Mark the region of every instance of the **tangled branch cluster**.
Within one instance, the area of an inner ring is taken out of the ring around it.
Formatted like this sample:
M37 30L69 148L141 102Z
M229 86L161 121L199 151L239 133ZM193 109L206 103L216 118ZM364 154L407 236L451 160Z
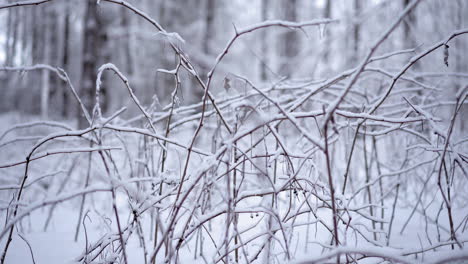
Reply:
M88 129L76 130L64 124L46 121L17 125L0 135L1 149L21 140L35 142L22 160L2 162L0 170L21 176L19 183L1 185L2 197L12 199L2 210L7 222L0 232L4 246L1 263L7 259L11 240L22 233L21 222L47 207L48 214L45 229L58 207L72 204L78 208L75 239L85 236L82 254L75 259L86 264L97 261L128 263L134 257L146 263L179 262L191 255L208 263L251 263L261 258L267 262L290 260L318 263L336 258L337 262L355 263L368 257L399 263L413 263L414 257L449 249L456 250L449 255L434 255L433 263L468 259L466 251L466 196L467 172L466 137L454 138L461 110L468 94L468 87L460 87L454 100L439 100L440 89L431 85L430 78L442 77L445 73L417 74L410 68L422 58L447 45L453 38L468 33L468 29L460 30L414 56L395 72L372 66L375 62L414 52L410 50L401 50L377 56L375 52L419 1L414 1L372 45L358 66L325 80L315 81L282 80L274 84L258 85L240 75L230 74L223 80L227 93L221 100L210 92L216 70L238 38L262 28L273 27L301 28L335 22L328 19L298 23L279 21L268 21L238 30L219 55L205 83L187 56L177 45L171 45L179 60L175 69L163 71L174 76L174 87L169 105L158 110L146 107L139 102L127 78L112 64L105 64L99 70L96 85L96 104L91 114L84 106L64 70L46 65L27 67L3 67L2 71L50 70L67 82L89 123ZM104 117L99 107L100 79L105 71L111 71L123 82L133 103L140 113L127 121L119 118L126 108ZM425 227L437 232L426 232L430 246L414 249L392 244L392 237L407 232L408 223L418 217L424 220ZM87 220L96 201L109 207L112 213L104 216L111 220L110 230L96 240L88 239ZM203 100L195 105L177 106L177 93L180 88L182 70L191 74L204 92ZM50 163L55 156L66 160L63 164L64 171L40 175L34 165ZM7 137L14 132L31 127L47 127L54 132L42 137ZM123 1L101 0L124 6L153 25L158 31L167 32L143 12ZM296 258L299 244L307 249L322 250L321 257ZM0 7L5 8L41 4L49 1L26 1ZM39 190L48 192L44 199L30 202ZM135 238L140 248L136 254L129 246ZM449 120L438 108L450 107ZM54 183L58 188L47 187L44 182ZM468 74L459 74L459 78L467 78Z

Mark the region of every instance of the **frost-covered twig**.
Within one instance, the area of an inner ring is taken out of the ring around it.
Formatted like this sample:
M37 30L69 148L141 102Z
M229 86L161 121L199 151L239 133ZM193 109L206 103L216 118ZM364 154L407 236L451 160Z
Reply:
M14 162L6 164L2 164L0 165L0 169L3 168L11 167L20 165L29 162L53 155L63 154L76 153L90 152L108 150L121 150L121 148L119 147L109 147L103 146L105 147L85 148L79 148L61 149L49 150L45 153L41 154L43 153L37 155L33 157L30 157L28 161L22 161Z
M327 107L326 112L323 123L322 128L329 122L332 116L339 105L344 99L357 80L374 53L377 49L388 37L397 27L404 18L421 0L415 0L405 8L405 9L387 30L371 45L367 54L360 64L357 69L351 77L344 90L340 96L333 102Z
M307 21L301 22L296 22L277 20L266 21L256 24L240 29L235 28L235 34L228 42L226 46L221 53L217 56L215 64L209 72L208 75L207 87L209 88L212 79L215 71L217 67L223 59L227 54L234 43L240 36L250 33L257 30L272 27L283 27L293 29L298 29L306 27L324 25L335 22L339 20L331 19L320 19L318 20Z

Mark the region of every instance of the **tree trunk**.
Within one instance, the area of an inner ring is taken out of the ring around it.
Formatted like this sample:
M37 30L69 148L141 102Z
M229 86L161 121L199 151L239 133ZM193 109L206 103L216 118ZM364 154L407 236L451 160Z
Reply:
M65 5L64 16L63 35L63 42L62 65L63 69L68 73L70 69L69 52L70 27L70 12L71 14L69 2L66 2ZM64 87L61 94L62 96L62 117L68 117L69 115L68 109L69 110L68 106L70 102L69 97L69 92L68 87Z
M414 26L416 22L416 18L413 12L410 12L406 17L404 22L403 25L403 38L404 48L415 48L416 44L416 42L411 32L411 27L413 27ZM409 0L403 0L403 8L405 8L409 5L411 1Z
M17 10L15 9L8 9L7 24L6 40L5 51L6 54L4 55L6 56L5 61L5 65L10 66L11 66L12 59L11 48L12 34L12 31L14 23L14 12Z
M202 45L202 51L204 56L208 56L212 55L212 49L211 44L213 38L215 34L214 21L215 18L216 0L206 0L205 5L206 3L205 9L204 7L205 13L205 25L203 34ZM193 90L193 94L195 102L200 102L205 91L194 81L192 81L193 85L192 84ZM210 69L205 65L201 66L200 76L204 82L207 80L207 75Z
M358 66L354 64L357 64L359 57L360 34L361 29L360 22L358 19L359 16L361 11L361 0L354 0L353 5L353 17L352 19L353 23L352 33L353 31L352 51L350 63L351 63L351 66Z
M262 54L260 64L260 77L262 81L266 81L268 77L267 73L268 67L268 35L268 31L263 29L260 33L261 49ZM261 5L261 20L264 21L268 20L269 0L262 0Z
M43 32L44 22L45 16L43 7L39 7L31 9L32 15L31 24L32 28L31 47L31 64L43 63L43 58L44 52L42 38L43 40ZM35 98L40 98L41 94L41 79L42 73L39 71L33 71L28 74L28 83L26 86L30 93L21 98L18 98L16 103L20 105L24 105L24 109L28 111L38 113L40 110L40 101Z
M299 40L296 32L292 30L288 30L286 33L281 36L280 45L280 53L281 57L280 70L280 74L285 75L289 77L293 74L292 60L298 55L299 49ZM282 11L283 19L289 21L297 21L297 0L282 0Z
M83 32L84 36L83 41L83 49L82 53L83 59L83 68L82 73L80 95L85 106L91 116L93 108L96 89L95 85L97 76L97 71L104 55L105 49L104 45L106 44L107 38L104 21L101 15L100 17L99 6L95 0L88 0L86 7ZM78 127L83 128L88 126L87 122L80 108L79 110ZM106 105L105 103L106 99L105 86L103 85L101 90L102 108L105 112Z
M205 54L209 54L211 53L210 46L210 41L213 37L214 31L214 24L215 8L215 0L206 0L206 6L205 10L206 14L205 19L205 30L204 34L203 45L202 47Z
M131 15L127 9L122 7L120 10L121 12L121 21L120 25L124 34L121 42L123 50L124 57L124 61L123 63L124 65L123 69L125 73L131 76L133 73L133 57L131 51L131 44L130 46L132 35L130 27L131 23L130 18L130 14Z
M46 70L42 70L41 77L41 117L45 120L48 116L49 103L50 85L50 71ZM43 29L45 30L44 37L45 38L44 45L44 54L43 63L48 64L50 64L50 47L51 43L47 43L50 38L51 32L49 25L48 24L50 23L46 23L46 27ZM50 21L51 17L46 17L46 21Z
M326 30L325 29L323 37L325 38L324 46L325 45L323 53L323 60L325 63L327 62L329 58L330 42L328 39L328 33L327 35L328 30ZM325 6L323 12L323 17L326 18L331 18L331 0L326 0Z

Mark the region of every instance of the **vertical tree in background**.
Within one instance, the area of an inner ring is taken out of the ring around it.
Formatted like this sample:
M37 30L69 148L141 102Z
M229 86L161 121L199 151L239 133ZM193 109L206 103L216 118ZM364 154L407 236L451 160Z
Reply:
M455 57L455 71L461 73L468 73L468 64L465 56L463 56L466 52L466 42L460 39L456 39L454 42L453 49L450 51L455 54L454 59ZM463 0L459 0L451 4L455 4L457 12L455 16L455 28L460 29L467 26L467 22L468 20L466 15L468 12L468 2ZM459 133L463 134L466 129L467 124L460 119L460 123L457 127L459 128ZM465 104L465 106L461 108L460 115L465 117L468 116L468 108ZM455 92L460 89L463 84L455 85Z
M215 0L206 0L205 15L205 21L204 36L202 46L203 52L207 55L211 53L210 47L210 43L213 36L215 30L214 27L215 10L216 6Z
M278 40L280 52L279 53L281 57L280 66L280 74L290 77L294 71L292 63L294 58L298 55L299 49L299 41L297 33L293 30L289 30L281 35L279 40ZM297 13L297 0L281 0L280 9L282 13L282 17L281 19L289 21L297 21L298 16Z
M61 60L61 64L63 68L68 73L70 69L70 60L69 56L70 50L69 46L70 36L70 21L71 13L69 0L64 3L65 7L64 6L63 28L63 46ZM69 117L69 111L68 107L69 103L69 90L65 87L61 90L62 102L62 117Z
M360 22L358 19L359 16L361 11L362 0L354 0L353 2L352 27L352 46L350 63L353 65L356 64L359 57L360 34L361 28Z
M269 60L268 59L269 52L268 51L268 31L263 29L260 33L261 51L262 57L261 55L260 68L260 78L262 81L266 81L268 77L267 74ZM264 21L268 20L268 12L270 7L269 2L269 0L262 0L261 3L261 21Z
M32 29L31 44L32 42L30 58L31 57L31 64L36 64L43 63L44 53L43 44L44 36L43 32L44 26L44 15L45 9L42 5L42 7L36 8L31 9L32 15ZM31 95L38 96L41 94L37 92L41 86L36 84L40 83L41 73L36 71L35 71L28 74L28 81L26 89L30 88ZM30 111L34 111L39 110L37 101L40 100L35 100L29 96L26 98L15 97L19 104L25 103L28 107ZM21 103L18 101L27 99Z
M333 59L330 55L332 49L333 43L330 39L332 35L331 32L331 27L324 26L324 30L320 32L321 36L320 37L324 40L320 42L320 49L319 49L321 53L315 62L310 73L312 76L319 75L324 75L322 74L328 75L329 71L332 67L331 60ZM324 18L331 18L332 6L332 0L325 0L324 5L321 11L321 16ZM313 8L316 8L315 4Z
M67 45L65 42L67 36L66 29L66 18L68 10L69 1L65 1L52 7L48 8L47 17L47 27L50 32L47 38L47 45L50 46L46 60L50 62L47 64L65 69L66 63L63 62L63 57L65 56ZM63 98L64 90L68 90L66 83L55 74L49 72L49 81L50 90L48 94L50 98L48 100L50 105L48 110L50 114L60 115L65 116L64 112L66 111L67 105L63 103Z
M7 23L6 48L6 55L5 64L8 65L12 65L14 56L15 54L15 48L14 48L16 43L18 27L18 14L19 10L17 9L13 9L8 11Z
M30 37L32 29L32 9L30 8L25 8L23 11L22 31L21 36L21 48L20 61L21 65L26 65L31 62L30 61L31 44Z
M418 40L414 38L414 33L413 31L416 26L416 18L415 9L408 14L403 22L403 33L402 48L405 49L412 49L416 48L418 44ZM412 67L412 71L417 71L421 69L420 67L420 63L416 61ZM411 4L411 0L403 0L403 9L407 8L408 5ZM415 98L416 102L422 98L418 98L422 95L422 91L417 91L416 94L419 95Z
M213 54L212 47L212 41L214 37L215 33L215 26L214 22L215 20L216 4L216 0L206 0L205 5L204 12L205 12L202 45L202 51L204 56L208 57ZM192 89L196 100L200 100L203 95L203 91L198 85L194 85ZM209 69L205 64L201 69L201 76L205 82Z
M44 31L43 39L44 43L43 48L44 48L42 62L49 65L52 64L51 57L51 51L52 45L56 44L56 42L52 42L52 37L55 32L56 31L52 32L52 26L54 23L53 19L55 19L52 9L45 9L44 26ZM41 118L47 118L49 110L50 80L50 71L44 69L41 73Z
M415 12L410 12L406 17L403 24L403 42L404 48L415 48L416 44L416 42L412 33L412 29L411 28L415 25L416 21L416 17L414 13ZM403 0L403 8L405 8L409 5L411 1L409 0Z
M104 55L106 51L107 34L106 29L106 23L102 15L99 11L99 6L96 0L88 0L86 6L83 34L83 67L81 81L80 95L85 106L91 114L94 103L94 97L96 90L95 84L97 76L97 69L102 64ZM106 107L106 95L105 86L102 86L101 97L103 101L101 106L104 111ZM79 127L84 128L87 124L85 118L79 110Z
M466 1L462 0L458 0L455 4L456 6L455 10L457 10L457 13L455 17L455 24L456 28L460 29L467 25L466 21L468 21L467 17L468 9L468 4ZM465 47L462 40L457 40L455 41L456 45L456 50L460 52L457 54L461 56L456 56L456 71L461 72L468 72L468 65L463 57L461 53L463 53L467 51L462 48Z
M7 28L6 32L5 53L5 65L8 66L13 65L13 59L15 55L15 50L14 46L16 42L17 30L17 18L18 10L8 10L7 20L6 24ZM12 104L10 100L5 100L1 103L0 109L5 110L13 107L16 102ZM14 96L16 99L16 93L10 90L6 90L3 94L4 97L10 96ZM12 85L13 80L6 74L4 83L8 86Z
M125 7L120 8L120 13L121 19L120 24L122 32L121 42L122 50L122 55L123 59L122 61L123 65L122 70L130 76L133 74L133 68L134 62L131 49L131 41L132 37L131 26L131 14Z
M325 62L328 61L329 57L329 52L330 46L329 48L330 42L328 38L329 33L328 33L330 29L327 30L326 29L323 36L325 39L325 46L323 50L323 59ZM331 0L325 0L325 5L323 9L323 18L331 18Z

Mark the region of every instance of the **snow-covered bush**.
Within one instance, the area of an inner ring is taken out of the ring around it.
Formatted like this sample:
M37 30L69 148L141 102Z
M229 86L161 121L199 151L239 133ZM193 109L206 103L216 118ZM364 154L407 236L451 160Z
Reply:
M67 73L62 69L43 64L0 68L4 72L48 71L66 83L86 122L85 128L77 129L74 122L14 120L11 114L2 115L0 135L0 191L4 224L0 231L2 264L28 261L98 263L376 263L442 263L468 261L466 225L468 221L467 206L466 99L468 94L467 73L443 71L449 60L450 43L456 38L467 37L468 29L460 29L422 49L378 51L382 45L420 1L414 1L380 33L354 67L324 79L281 79L275 83L257 82L234 73L222 76L217 71L227 55L242 37L275 27L303 30L309 27L331 27L335 20L323 19L301 22L272 20L236 29L204 79L179 44L185 41L176 33L170 33L142 11L123 1L100 0L122 6L153 26L164 37L177 59L176 68L158 70L174 79L168 105L162 106L155 98L150 106L143 104L132 87L132 82L112 63L103 64L96 73L94 104L91 110L82 101ZM113 112L101 110L101 79L106 76L118 79L130 102ZM439 72L413 71L412 66L440 51ZM180 104L181 84L203 92L202 100L191 104ZM0 5L1 9L49 2L34 0ZM192 80L181 78L180 74L189 74ZM126 115L130 106L135 110Z

